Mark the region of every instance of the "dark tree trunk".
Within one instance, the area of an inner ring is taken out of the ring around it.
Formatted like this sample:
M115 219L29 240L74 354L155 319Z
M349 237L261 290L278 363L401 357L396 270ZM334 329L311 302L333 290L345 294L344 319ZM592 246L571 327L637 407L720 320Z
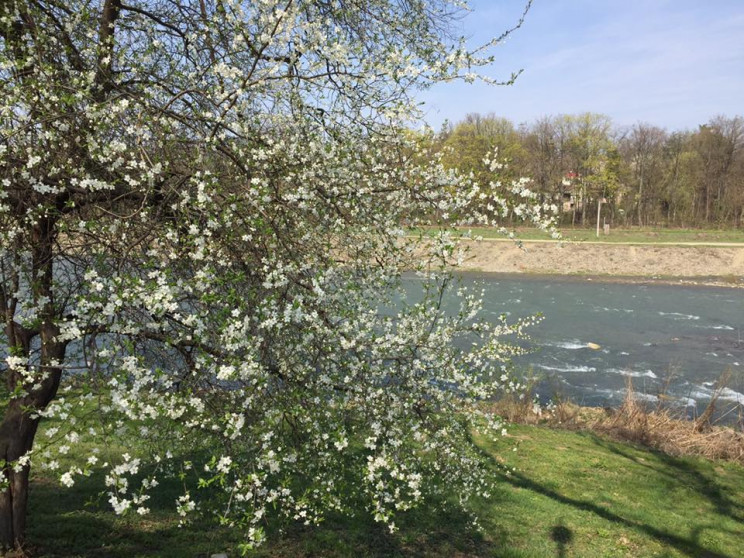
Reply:
M0 495L0 544L4 550L20 547L24 540L26 524L29 478L30 467L26 465L18 471L14 470L12 466L5 465L2 470L7 483L5 490ZM7 411L0 429L0 457L7 463L12 463L16 461L31 449L39 421L32 419L16 400Z
M39 421L37 412L46 408L56 395L61 380L62 370L60 365L65 359L67 343L57 340L60 332L57 322L58 316L55 310L53 284L53 249L56 232L56 221L50 217L39 221L32 231L32 276L36 279L31 286L35 302L44 301L40 313L40 326L32 331L14 321L15 302L4 308L6 333L10 354L30 358L32 338L40 337L40 354L37 362L27 364L26 377L15 370L7 370L6 382L9 393L13 394L20 388L20 394L9 401L0 428L0 465L6 485L0 495L0 551L22 547L25 536L30 466L19 466L18 460L32 449Z
M2 471L4 478L8 481L6 489L0 493L0 548L5 549L17 548L22 545L25 535L30 467L26 465L17 471L12 466L32 448L39 420L34 414L34 410L42 410L55 398L61 379L61 369L43 364L51 362L62 362L65 356L66 344L57 342L55 338L59 331L56 326L46 325L41 331L42 354L41 359L42 367L48 374L29 395L11 400L0 427L0 460L3 460ZM11 382L17 385L21 380L17 373L13 373Z

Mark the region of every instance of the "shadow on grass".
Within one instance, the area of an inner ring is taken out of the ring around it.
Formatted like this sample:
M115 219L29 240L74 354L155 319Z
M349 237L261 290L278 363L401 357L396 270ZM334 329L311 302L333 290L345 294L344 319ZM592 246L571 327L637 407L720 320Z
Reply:
M561 524L558 524L551 529L551 539L557 544L557 554L558 558L563 558L567 556L567 549L573 538L573 532L568 528Z
M180 527L174 509L174 500L180 494L176 483L165 483L164 490L154 491L153 498L146 503L152 512L144 517L132 512L124 516L116 516L102 493L104 486L102 474L95 474L88 478L78 477L73 488L63 488L55 481L42 477L32 479L29 499L28 540L28 555L35 557L105 557L120 558L142 556L176 557L199 557L225 551L225 545L236 546L239 538L214 524Z
M689 538L657 528L649 524L624 517L590 501L586 501L561 494L558 490L540 483L519 472L499 473L501 480L516 487L523 488L579 510L590 512L603 519L647 535L667 546L673 547L681 553L691 557L724 558L733 558L729 555L721 553L702 546L700 540L702 533L712 527L701 525L694 528ZM668 456L663 456L682 469L686 469L692 479L696 478L701 485L694 488L708 489L707 496L719 499L722 510L730 510L732 505L726 499L721 491L711 487L711 481L703 477L704 481L700 479L701 475L682 462ZM571 531L559 524L551 531L551 538L558 546L557 556L566 556L566 545L571 541ZM614 453L637 461L633 456L622 451L615 445L590 433L585 435L591 437L597 444ZM489 452L481 450L492 462L497 469L500 465ZM716 527L717 531L726 532L730 531ZM677 482L686 483L685 479L680 480L676 477ZM726 514L736 519L736 515Z
M361 513L355 518L332 516L318 528L291 525L280 540L270 544L264 549L260 549L256 556L286 557L295 556L354 556L375 557L416 556L489 556L509 558L518 556L503 548L503 541L491 532L487 537L475 530L469 522L469 518L460 511L452 510L418 510L399 516L399 530L393 534L384 526L374 522L366 513Z
M686 460L677 458L661 452L646 448L644 450L654 455L661 467L646 460L639 460L632 452L613 442L591 433L581 433L584 437L589 439L596 445L611 453L629 460L635 464L650 469L656 473L667 477L675 483L687 486L710 501L715 508L716 512L740 522L744 522L744 504L731 498L724 488L710 476L705 474Z
M198 521L181 528L173 510L173 501L180 493L176 485L160 486L157 499L146 502L152 508L152 514L142 517L133 513L122 518L113 514L105 498L96 496L103 486L102 478L79 478L74 487L67 489L48 479L38 478L34 480L30 497L29 538L29 555L35 557L107 557L118 558L143 556L204 558L217 553L239 556L238 545L242 541L240 532L219 527L209 520ZM248 555L255 557L347 556L362 557L426 556L491 556L505 558L515 558L522 555L504 549L504 534L496 532L480 533L471 524L471 517L453 506L440 506L434 501L430 507L401 514L397 519L399 530L392 534L384 525L376 523L366 511L360 511L353 517L330 514L319 527L290 523L280 532L276 523L269 524L269 542Z
M509 476L503 476L503 480L515 486L533 491L563 504L572 506L578 509L590 512L604 519L646 534L656 539L663 544L673 547L682 553L692 557L725 558L732 558L731 556L707 549L699 543L700 534L707 528L702 526L694 529L692 538L686 538L657 528L651 525L627 519L591 502L565 496L552 489L546 487L518 473L513 473Z

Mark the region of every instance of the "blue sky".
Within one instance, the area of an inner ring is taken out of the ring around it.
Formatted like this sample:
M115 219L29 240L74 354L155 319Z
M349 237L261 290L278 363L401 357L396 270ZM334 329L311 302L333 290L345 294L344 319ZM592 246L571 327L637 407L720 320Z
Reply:
M522 28L495 50L497 62L487 73L493 77L505 79L515 70L523 68L524 72L513 86L503 87L457 83L441 84L418 95L424 103L425 118L436 130L445 119L456 122L469 112L492 113L509 118L515 123L530 122L541 116L591 111L610 115L617 126L629 126L636 122L648 122L671 130L692 129L721 113L728 116L744 115L744 0L535 0ZM470 0L473 11L458 24L458 31L476 45L498 34L517 20L524 6L523 0Z

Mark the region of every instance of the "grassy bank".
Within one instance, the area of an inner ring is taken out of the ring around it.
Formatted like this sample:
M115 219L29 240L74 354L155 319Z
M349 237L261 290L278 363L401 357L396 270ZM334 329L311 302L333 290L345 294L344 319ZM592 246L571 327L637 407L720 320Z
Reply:
M560 230L564 238L571 241L584 242L634 243L643 244L686 243L744 243L744 230L688 229L624 228L611 229L607 236L603 232L597 237L595 228L573 228L567 227ZM526 234L525 238L537 239L546 237L538 231L520 230L518 235Z
M482 448L500 474L501 484L489 500L475 503L481 517L482 531L474 531L460 512L423 509L402 516L398 533L390 534L362 512L354 519L331 517L318 529L290 525L282 537L273 539L252 555L264 557L317 556L592 556L744 556L744 468L736 464L713 462L698 458L676 458L607 439L588 432L571 432L532 426L514 426L507 437L494 442L481 441ZM145 519L135 516L118 518L106 510L105 498L98 498L95 479L82 480L71 489L60 488L56 480L42 475L36 478L31 496L29 553L34 556L130 557L135 556L209 556L220 551L237 557L237 536L206 523L180 528L168 508L173 498L152 503L153 515Z
M744 230L692 229L668 229L642 228L636 227L611 229L607 236L602 231L597 238L595 228L576 228L566 227L561 229L564 240L576 242L601 242L616 243L649 244L726 243L744 243ZM513 230L519 238L525 240L550 240L549 235L533 228L518 228ZM474 235L489 239L501 239L505 237L492 228L476 227L470 229Z

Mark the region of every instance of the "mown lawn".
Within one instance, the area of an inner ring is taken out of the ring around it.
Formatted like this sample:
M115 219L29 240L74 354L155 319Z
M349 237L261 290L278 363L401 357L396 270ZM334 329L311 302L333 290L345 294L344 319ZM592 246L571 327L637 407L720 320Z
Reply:
M398 532L392 535L361 512L354 519L331 517L318 529L292 525L250 556L268 557L321 556L490 556L503 557L584 556L588 557L687 556L729 557L744 556L744 467L689 458L680 459L607 440L596 435L516 425L508 437L493 443L482 442L483 451L501 473L501 484L489 500L476 503L483 529L476 531L462 512L421 509L400 517ZM61 489L55 479L37 475L31 497L29 554L35 556L134 557L138 556L205 557L221 552L237 557L238 535L203 522L182 529L169 511L172 494L150 503L154 513L145 520L136 516L118 518L108 511L105 499L96 497L100 479L83 479L71 489ZM503 466L515 469L508 475Z
M584 229L564 228L562 233L566 239L578 241L626 242L635 243L739 243L744 242L744 230L690 229L663 229L645 228L611 229L607 236L602 231L597 239L595 228Z
M598 242L643 244L670 243L744 243L744 230L690 229L665 229L643 228L612 229L607 236L602 231L597 239L595 228L573 228L568 227L560 229L564 240L578 242ZM518 229L513 230L518 238L525 240L550 240L549 235L533 228ZM473 236L501 239L506 238L492 228L471 228ZM462 231L469 230L463 227Z

